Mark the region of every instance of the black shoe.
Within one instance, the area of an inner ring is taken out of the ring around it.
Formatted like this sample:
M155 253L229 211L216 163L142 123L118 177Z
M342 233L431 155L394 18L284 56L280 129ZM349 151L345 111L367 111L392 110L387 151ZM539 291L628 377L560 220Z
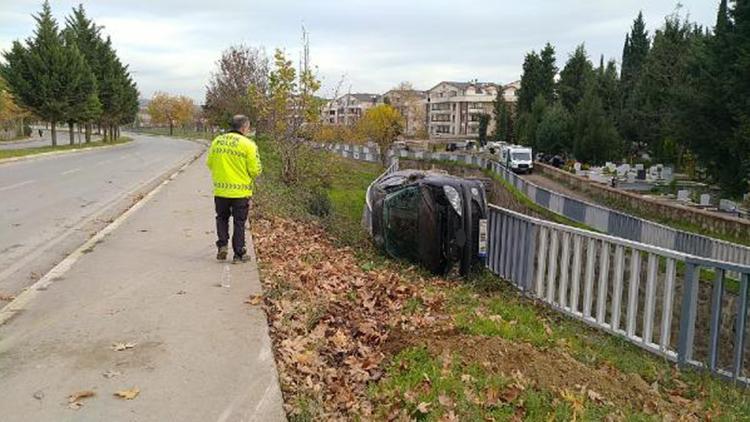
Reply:
M220 246L222 247L218 247L218 251L216 256L217 260L221 261L226 260L228 254L228 250L227 246Z
M239 255L235 254L233 257L233 263L242 263L246 262L250 260L249 256L245 254L246 255Z
M239 253L235 252L234 256L233 257L233 261L234 263L245 262L249 260L249 257L248 257L246 248L243 247Z

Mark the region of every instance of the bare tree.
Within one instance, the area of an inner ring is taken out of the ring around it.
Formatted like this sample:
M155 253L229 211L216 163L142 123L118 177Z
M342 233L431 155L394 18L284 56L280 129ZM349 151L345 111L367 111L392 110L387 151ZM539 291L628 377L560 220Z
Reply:
M256 97L248 95L250 89L262 96L268 93L269 59L264 49L239 45L230 47L223 52L221 57L216 63L216 71L212 73L206 92L205 104L204 109L207 117L211 123L221 126L225 126L234 114L246 114L257 126L260 115L259 105L251 100Z

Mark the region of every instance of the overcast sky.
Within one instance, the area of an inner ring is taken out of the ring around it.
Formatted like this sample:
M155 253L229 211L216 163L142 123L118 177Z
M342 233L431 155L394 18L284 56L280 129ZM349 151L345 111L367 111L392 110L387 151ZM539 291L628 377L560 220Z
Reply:
M418 89L428 89L442 80L467 81L471 79L506 83L519 78L525 52L541 48L547 40L557 48L558 67L562 68L567 57L577 44L584 42L590 56L596 63L601 54L619 60L625 35L639 10L643 11L650 32L662 24L665 16L674 12L679 2L668 0L430 0L282 0L260 1L216 0L100 0L82 1L89 14L111 37L123 61L130 65L143 97L149 98L157 90L187 95L202 103L206 83L222 50L233 44L264 46L270 55L275 47L285 48L295 62L299 56L302 23L309 30L311 41L311 57L323 80L322 95L330 95L344 74L343 92L384 92L402 81L411 81ZM41 9L40 0L0 0L0 50L7 50L13 40L30 36L35 25L31 15ZM681 0L681 13L704 25L713 25L719 0ZM79 1L52 0L53 12L60 22Z

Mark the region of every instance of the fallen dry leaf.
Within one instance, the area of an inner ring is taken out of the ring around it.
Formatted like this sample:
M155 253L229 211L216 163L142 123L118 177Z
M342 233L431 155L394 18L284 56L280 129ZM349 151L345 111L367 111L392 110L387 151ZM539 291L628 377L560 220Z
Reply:
M71 403L79 401L82 399L91 397L95 396L95 392L90 390L84 390L71 394L68 398L68 402Z
M114 343L112 346L112 350L117 351L122 351L134 348L136 347L137 343Z
M9 302L14 300L16 298L13 295L0 293L0 301L7 301Z
M256 295L252 295L246 299L244 303L252 305L258 305L262 302L263 298L261 294L254 294Z
M604 402L604 399L602 395L593 390L588 390L587 393L588 399L596 403L600 404Z
M448 396L441 393L438 397L438 401L441 405L445 407L450 408L454 407L454 403L452 399Z
M69 409L77 410L83 406L83 403L78 401L67 404Z
M140 392L139 388L137 387L132 387L131 389L123 390L114 393L114 396L127 400L132 400L138 396Z
M521 394L521 390L515 387L509 387L502 391L499 397L503 402L508 403L514 402Z
M420 413L425 414L429 413L430 402L421 402L417 407L417 409Z

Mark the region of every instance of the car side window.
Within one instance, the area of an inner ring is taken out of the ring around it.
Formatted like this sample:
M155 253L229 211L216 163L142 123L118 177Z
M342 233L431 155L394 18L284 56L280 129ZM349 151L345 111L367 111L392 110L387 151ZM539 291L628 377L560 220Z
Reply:
M410 259L418 259L418 247L419 243L418 226L419 203L421 198L420 187L412 186L395 192L387 196L384 203L385 246L388 254L395 257Z

